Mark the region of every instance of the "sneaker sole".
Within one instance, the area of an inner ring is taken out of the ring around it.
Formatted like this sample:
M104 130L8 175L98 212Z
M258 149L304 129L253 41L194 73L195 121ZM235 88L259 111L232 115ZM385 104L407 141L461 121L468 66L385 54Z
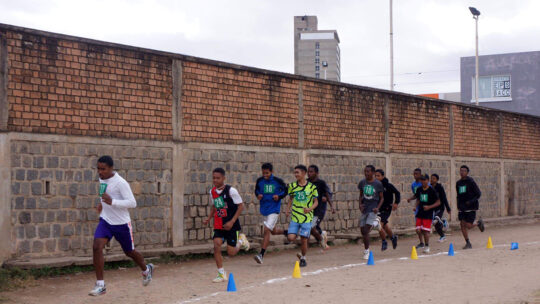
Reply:
M106 294L106 291L98 294L90 294L89 292L89 296L98 296Z
M257 256L255 256L254 259L258 264L262 264L262 260L259 260Z

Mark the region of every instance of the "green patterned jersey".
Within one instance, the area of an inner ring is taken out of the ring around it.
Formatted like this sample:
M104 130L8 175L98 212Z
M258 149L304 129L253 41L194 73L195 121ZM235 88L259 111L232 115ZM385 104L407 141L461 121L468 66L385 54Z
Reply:
M292 213L291 220L297 223L303 224L304 223L312 222L313 218L313 210L308 214L304 214L304 208L309 208L313 205L314 199L318 197L318 192L316 186L309 182L304 186L300 186L298 182L294 182L288 185L288 195L293 199L292 206Z

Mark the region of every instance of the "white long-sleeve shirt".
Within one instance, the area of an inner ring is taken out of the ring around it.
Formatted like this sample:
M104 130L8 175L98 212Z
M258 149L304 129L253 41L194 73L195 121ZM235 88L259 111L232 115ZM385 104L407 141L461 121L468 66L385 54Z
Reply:
M131 222L131 220L128 208L135 208L137 204L135 198L127 181L114 171L114 175L108 179L104 180L99 179L100 183L108 184L105 192L112 198L112 204L110 205L102 201L101 203L103 207L100 217L111 225L123 225Z

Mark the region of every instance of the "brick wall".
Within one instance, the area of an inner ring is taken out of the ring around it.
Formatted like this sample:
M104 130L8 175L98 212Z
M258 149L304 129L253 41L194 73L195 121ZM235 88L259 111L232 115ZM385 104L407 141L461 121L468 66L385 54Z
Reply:
M360 151L384 151L384 112L381 94L355 89L333 85L323 85L314 82L304 81L303 86L304 123L305 147L312 148L344 149Z
M500 156L500 126L499 113L482 109L464 106L457 106L453 105L454 127L454 154L462 156L488 157L495 158Z
M130 184L137 201L137 208L130 209L135 242L139 248L152 248L169 246L171 242L171 220L170 216L172 185L171 148L129 147L117 145L83 144L24 141L12 141L11 146L12 158L11 189L13 238L17 256L42 256L87 255L91 254L94 232L98 222L99 215L95 208L99 202L98 191L99 186L96 165L98 156L106 154L114 157L116 169ZM120 252L120 246L113 241L110 250Z
M520 115L511 115L509 114L504 116L503 123L503 155L505 158L518 159L540 159L540 120L522 116Z
M254 145L293 147L298 146L298 85L296 80L224 67L219 67L200 63L184 62L182 74L182 113L183 117L182 136L183 141L191 141L217 143L228 143Z
M522 162L518 163L509 163L504 165L505 173L505 178L507 210L506 209L508 215L524 215L540 213L540 178L538 174L540 171L540 164L533 164Z
M424 100L419 98L398 96L389 96L389 142L390 152L405 153L436 154L448 154L450 145L449 126L449 107L446 105L433 103L433 101Z
M159 140L172 139L171 112L172 81L170 59L164 56L159 56L116 48L37 35L8 31L0 34L7 37L8 69L9 130L26 132L128 138L143 138Z

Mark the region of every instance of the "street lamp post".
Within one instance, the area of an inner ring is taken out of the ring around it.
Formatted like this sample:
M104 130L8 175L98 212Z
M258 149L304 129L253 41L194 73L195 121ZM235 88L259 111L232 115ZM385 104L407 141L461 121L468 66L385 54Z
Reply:
M393 9L392 0L389 0L390 12L390 90L393 91L394 89L394 72L393 51Z
M473 19L475 19L476 32L475 37L476 42L475 69L475 99L476 105L479 105L478 95L479 89L479 66L478 45L478 20L480 15L480 11L473 7L469 7L469 9L473 16Z

